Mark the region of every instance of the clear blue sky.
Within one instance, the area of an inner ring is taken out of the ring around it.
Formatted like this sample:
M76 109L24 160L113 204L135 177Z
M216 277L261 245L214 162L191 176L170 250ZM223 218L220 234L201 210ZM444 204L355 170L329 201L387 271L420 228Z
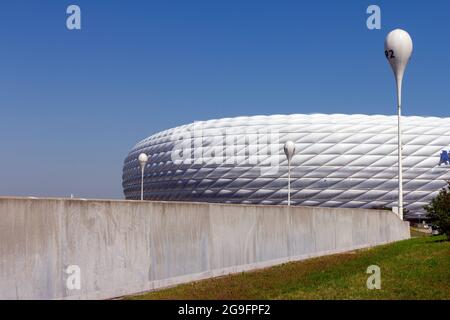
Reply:
M251 0L110 1L58 0L20 1L1 2L0 9L0 195L75 196L90 198L122 198L121 179L123 159L137 141L158 131L189 122L220 117L258 114L333 113L395 114L394 78L384 56L383 40L390 30L399 27L410 31L415 46L404 84L404 114L410 115L450 116L450 1L271 1ZM69 31L66 27L66 7L71 4L80 5L82 12L82 31ZM382 30L368 30L366 26L366 9L371 3L381 6Z

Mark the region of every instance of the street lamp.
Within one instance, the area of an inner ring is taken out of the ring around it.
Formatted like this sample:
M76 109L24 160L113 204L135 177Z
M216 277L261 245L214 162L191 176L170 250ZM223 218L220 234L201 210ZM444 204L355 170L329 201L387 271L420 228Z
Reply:
M141 170L141 201L143 201L143 191L144 179L144 175L145 167L148 161L148 156L144 153L140 153L142 154L139 154L138 158Z
M401 137L402 133L401 124L401 113L402 91L402 83L405 70L411 56L413 49L413 45L411 37L406 31L399 29L395 29L387 35L384 46L385 48L385 55L392 68L396 79L397 91L398 119L398 212L399 216L403 221L403 199L402 176L402 141Z
M291 176L290 172L291 170L291 160L295 152L295 146L294 142L290 141L287 141L284 146L284 152L288 161L288 206L290 206L290 200L291 188L290 184Z

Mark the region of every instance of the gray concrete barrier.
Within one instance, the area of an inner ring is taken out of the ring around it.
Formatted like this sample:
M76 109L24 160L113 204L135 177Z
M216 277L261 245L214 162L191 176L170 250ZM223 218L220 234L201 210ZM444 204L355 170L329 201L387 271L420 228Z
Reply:
M141 292L195 280L264 267L286 262L377 245L409 238L409 223L401 221L393 212L379 210L273 206L237 205L173 202L152 202L54 199L0 198L0 299L103 299ZM73 276L79 276L80 289L74 288ZM76 273L67 273L69 266L78 266Z

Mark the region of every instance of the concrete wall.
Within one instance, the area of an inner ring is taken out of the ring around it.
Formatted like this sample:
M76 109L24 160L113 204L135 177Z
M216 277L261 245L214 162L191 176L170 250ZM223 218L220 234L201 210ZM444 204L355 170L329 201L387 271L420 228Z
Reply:
M0 299L60 299L109 298L153 289L199 279L268 266L284 262L355 249L409 238L409 223L401 221L392 212L375 210L272 206L229 205L196 203L116 201L9 198L0 198ZM81 290L69 290L66 285L67 277L65 270L69 265L78 265L81 270Z

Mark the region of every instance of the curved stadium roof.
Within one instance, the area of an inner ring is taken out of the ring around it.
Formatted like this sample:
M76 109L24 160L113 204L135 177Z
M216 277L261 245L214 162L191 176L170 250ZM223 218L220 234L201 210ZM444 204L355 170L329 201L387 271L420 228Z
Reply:
M397 203L397 116L372 115L314 114L310 115L296 114L228 118L197 122L177 127L157 133L137 143L125 160L123 171L123 188L126 199L140 199L141 173L137 159L140 152L146 152L150 158L145 170L144 187L144 198L151 200L201 201L212 202L266 204L287 204L287 161L284 155L283 146L289 139L296 143L296 153L292 161L291 204L298 205L336 207L392 207ZM422 117L402 117L403 136L404 196L405 207L413 212L419 210L450 180L450 163L440 162L442 150L450 151L450 118Z

